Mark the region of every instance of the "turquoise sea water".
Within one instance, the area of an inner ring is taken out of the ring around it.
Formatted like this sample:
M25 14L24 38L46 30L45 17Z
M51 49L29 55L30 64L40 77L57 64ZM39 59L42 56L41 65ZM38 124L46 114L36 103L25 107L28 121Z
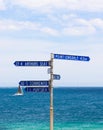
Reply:
M63 87L61 88L54 88L54 130L103 130L103 88L97 87L78 87L72 88L74 87L65 88L67 87ZM50 101L49 97L49 93L36 93L24 92L24 96L13 96L13 95L17 90L17 88L0 88L0 130L49 130L49 101Z

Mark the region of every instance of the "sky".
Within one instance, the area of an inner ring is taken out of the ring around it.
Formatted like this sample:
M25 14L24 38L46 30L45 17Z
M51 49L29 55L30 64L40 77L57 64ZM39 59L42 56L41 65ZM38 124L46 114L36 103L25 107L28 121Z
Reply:
M18 67L14 65L14 61L46 61L50 60L50 53L59 54L87 56L91 57L89 62L66 60L59 60L53 59L53 67L54 74L59 74L62 78L59 80L54 80L53 83L54 86L103 86L103 0L43 0L0 0L0 87L14 86L12 87L18 86L18 83L23 80L50 80L50 74L48 74L48 67Z

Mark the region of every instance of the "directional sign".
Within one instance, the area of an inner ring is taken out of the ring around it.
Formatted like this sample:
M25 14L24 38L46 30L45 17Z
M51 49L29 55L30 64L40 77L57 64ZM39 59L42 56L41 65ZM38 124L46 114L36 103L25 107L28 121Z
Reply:
M49 81L20 81L19 84L21 86L48 86L49 85Z
M83 61L89 61L91 59L87 56L82 56L74 55L70 55L58 54L54 54L54 59L61 59L66 60L70 60Z
M40 66L41 67L46 66L50 66L50 61L15 61L14 64L16 66Z
M26 87L25 90L27 92L49 92L49 87Z
M59 76L61 75L53 74L53 79L56 80L60 80L61 77Z
M50 74L51 72L51 68L48 68L47 73Z

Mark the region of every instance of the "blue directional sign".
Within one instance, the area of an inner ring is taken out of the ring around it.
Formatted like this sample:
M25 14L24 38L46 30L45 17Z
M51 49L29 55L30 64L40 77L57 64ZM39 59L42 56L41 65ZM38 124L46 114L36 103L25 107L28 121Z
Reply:
M50 66L50 61L15 61L14 64L16 66L41 66L39 67L46 66Z
M20 81L19 84L21 86L48 86L49 85L49 81Z
M49 92L49 87L26 87L25 90L27 92Z
M54 54L54 59L61 59L66 60L70 60L83 61L89 61L91 59L87 56L82 56L74 55L70 55L58 54Z
M60 80L61 77L59 76L61 75L53 74L53 79L56 80Z

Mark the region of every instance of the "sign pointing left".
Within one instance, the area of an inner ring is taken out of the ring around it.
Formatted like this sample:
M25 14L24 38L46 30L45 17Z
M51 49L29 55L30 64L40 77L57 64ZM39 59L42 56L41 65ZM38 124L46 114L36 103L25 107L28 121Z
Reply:
M16 66L37 66L41 67L46 66L50 66L50 61L15 61L14 64Z
M19 85L24 86L49 86L49 81L48 81L42 80L44 81L21 81L20 80Z
M49 92L49 87L26 87L25 90L27 92Z

